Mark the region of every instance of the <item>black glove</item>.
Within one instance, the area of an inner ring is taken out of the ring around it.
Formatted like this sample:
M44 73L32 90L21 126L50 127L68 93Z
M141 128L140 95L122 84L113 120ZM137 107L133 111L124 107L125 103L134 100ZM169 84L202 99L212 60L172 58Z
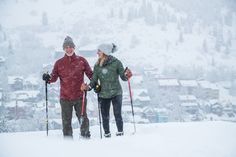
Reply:
M98 84L96 84L94 88L94 92L97 93L99 93L101 90L101 86Z
M51 77L48 73L44 73L42 77L42 79L48 83Z

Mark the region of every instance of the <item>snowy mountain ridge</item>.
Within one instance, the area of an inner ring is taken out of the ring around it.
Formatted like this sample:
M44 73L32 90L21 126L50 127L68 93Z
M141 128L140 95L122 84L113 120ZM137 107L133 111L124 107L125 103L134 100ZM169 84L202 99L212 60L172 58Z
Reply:
M22 53L25 54L24 60L38 60L37 68L46 62L52 60L53 52L60 48L66 34L73 36L77 46L77 51L91 45L97 45L103 42L115 42L119 47L119 51L116 55L123 60L126 64L141 67L151 66L156 67L162 72L168 69L181 69L185 68L201 70L208 67L205 71L209 71L215 68L230 68L235 71L234 63L235 61L235 45L236 33L235 29L236 23L235 12L231 11L223 6L219 11L221 16L222 24L216 20L209 24L197 17L190 19L191 15L186 12L180 10L176 7L172 6L168 2L149 0L140 1L136 0L125 1L125 0L108 1L100 0L89 0L89 2L84 0L74 1L76 0L48 1L46 6L46 1L28 0L18 0L17 3L13 1L2 3L1 8L3 13L0 17L3 28L7 34L7 42L11 42L12 48L15 52L13 58L19 66L16 72L24 72L21 68ZM231 17L232 25L228 26L226 17ZM6 52L3 51L0 55L7 56ZM31 39L29 45L26 41ZM11 10L14 10L14 14L11 14ZM0 45L4 48L4 42ZM38 51L34 48L40 47ZM34 50L32 55L31 49Z

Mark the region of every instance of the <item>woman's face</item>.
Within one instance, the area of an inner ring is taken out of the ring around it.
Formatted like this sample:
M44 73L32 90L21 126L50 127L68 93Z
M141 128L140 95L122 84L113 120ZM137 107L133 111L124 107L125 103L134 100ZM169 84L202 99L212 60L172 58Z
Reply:
M98 55L99 60L100 59L104 57L105 56L103 52L102 51L98 49L97 53Z

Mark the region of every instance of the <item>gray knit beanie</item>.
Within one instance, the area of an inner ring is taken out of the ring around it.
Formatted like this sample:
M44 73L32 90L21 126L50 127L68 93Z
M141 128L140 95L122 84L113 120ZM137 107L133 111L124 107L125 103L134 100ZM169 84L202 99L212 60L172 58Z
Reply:
M71 48L75 48L75 45L72 38L70 36L66 36L65 40L64 38L63 49L68 46L73 47Z
M117 46L113 43L109 44L111 43L103 43L105 44L100 44L97 49L103 52L108 55L117 51Z

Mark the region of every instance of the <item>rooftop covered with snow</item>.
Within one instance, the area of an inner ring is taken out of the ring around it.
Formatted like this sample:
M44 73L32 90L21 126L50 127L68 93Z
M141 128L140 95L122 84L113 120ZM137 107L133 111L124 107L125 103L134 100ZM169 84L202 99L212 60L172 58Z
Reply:
M159 86L179 86L179 83L177 79L158 79L158 82Z
M196 80L179 80L181 86L188 87L198 87L198 84Z

